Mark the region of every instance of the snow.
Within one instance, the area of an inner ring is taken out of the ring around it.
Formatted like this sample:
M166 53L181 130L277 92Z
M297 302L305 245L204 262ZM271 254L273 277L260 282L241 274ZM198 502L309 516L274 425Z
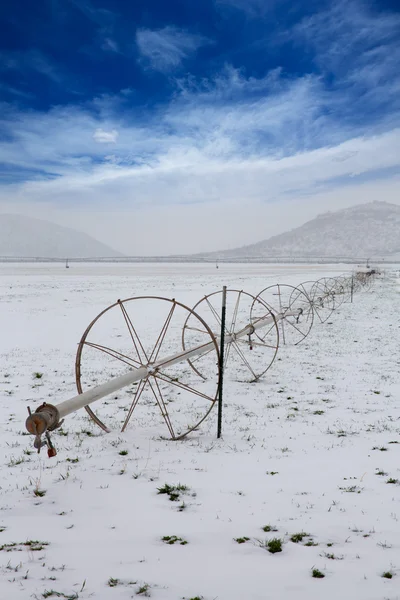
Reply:
M81 411L66 418L62 432L53 435L57 458L33 452L33 438L23 430L28 407L34 408L44 401L57 404L75 394L74 363L77 344L88 323L102 310L120 298L143 295L164 296L193 306L201 297L225 286L255 294L274 282L296 284L303 281L338 275L350 267L339 265L218 265L169 264L101 265L20 265L0 265L2 308L0 315L1 399L0 544L22 544L0 550L0 597L8 600L52 597L108 600L144 597L142 591L157 600L201 598L205 600L326 599L394 600L399 598L400 536L400 485L386 483L391 478L400 480L400 389L398 344L400 323L398 313L400 282L395 269L377 281L372 290L356 293L353 304L344 303L324 325L316 322L309 336L301 345L280 347L277 358L261 381L252 384L235 382L235 371L227 371L224 390L223 439L216 440L216 409L194 434L177 443L164 438L168 433L150 401L140 402L126 432L104 433ZM121 424L130 403L124 390L100 408ZM175 503L156 491L166 483L190 488ZM276 536L283 540L283 552L271 554L259 544ZM159 314L140 315L143 333L152 334ZM175 535L188 541L188 545L167 545L160 538ZM39 551L24 545L29 539L49 543ZM302 532L309 534L300 543L290 541L291 535ZM325 573L324 579L312 578L313 567ZM263 532L265 525L276 526L277 532ZM246 536L250 540L240 545L234 539ZM381 577L388 570L394 574L392 580ZM34 489L46 491L44 496L35 496Z

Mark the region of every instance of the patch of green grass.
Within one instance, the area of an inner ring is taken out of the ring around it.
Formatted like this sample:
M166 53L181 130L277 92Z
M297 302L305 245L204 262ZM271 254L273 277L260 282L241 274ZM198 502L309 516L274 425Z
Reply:
M312 577L315 578L324 578L325 576L323 572L316 568L313 568L312 571Z
M398 484L399 482L399 480L394 478L389 478L386 483L391 484Z
M267 541L265 545L266 545L267 550L272 554L282 552L282 540L279 538L271 538L273 539Z
M65 594L61 592L58 592L54 590L45 590L42 594L43 599L44 598L48 598L53 597L63 598L66 600L75 600L79 598L78 594L75 592L70 595Z
M40 551L44 549L44 547L50 545L48 544L50 543L37 540L29 540L25 542L24 541L24 545L29 547L31 551Z
M393 578L393 573L391 571L387 571L382 574L383 579L384 578L391 579Z
M32 551L40 551L44 549L44 547L49 545L50 543L36 540L28 540L25 542L19 543L13 542L4 544L0 547L0 551L4 551L9 552L14 550L18 551L22 551L23 547L28 547Z
M343 487L339 487L339 490L349 493L361 493L361 489L357 486L355 485L351 485L353 486Z
M116 587L119 583L120 585L120 581L119 579L110 577L107 583L108 586L111 587Z
M381 470L377 470L375 474L381 476L386 476L387 474L386 472L380 469Z
M312 413L315 415L320 415L324 414L325 411L323 410L317 410Z
M22 456L18 458L11 457L7 465L9 467L17 466L25 462L26 462L26 458L23 456Z
M242 537L234 538L234 541L238 543L238 544L242 544L245 543L250 540L250 538L245 536L246 537Z
M262 527L262 529L265 532L277 532L278 530L278 528L272 525L269 524Z
M273 476L279 473L280 472L274 471L267 471L266 474L269 475Z
M157 488L158 494L165 494L169 496L169 501L176 501L180 499L180 495L188 492L190 488L188 486L180 484L174 485L164 484L161 488Z
M309 537L307 536L311 535L305 532L298 532L300 533L293 534L290 538L291 541L295 543L297 543L301 542L304 538L305 537Z
M324 552L323 555L325 557L331 560L344 560L342 559L345 557L336 555L333 553L328 553Z
M144 585L140 586L136 592L137 595L142 595L146 597L149 597L150 595L150 591L149 593L150 588L149 584L142 584Z
M119 453L119 455L124 456L128 455L128 450L121 450Z
M307 547L318 546L318 543L317 543L312 540L310 540L303 545Z
M169 545L173 545L175 544L182 545L186 545L188 544L187 540L184 539L180 537L174 535L172 536L164 536L161 538L163 542Z
M11 551L19 545L19 544L12 542L13 543L4 544L1 546L0 547L0 551L4 551L9 552Z
M33 492L36 497L44 497L46 494L46 490L38 489L40 488L35 488Z
M33 374L33 378L36 379L41 379L43 377L43 373L39 372L34 372Z
M382 446L383 447L374 446L372 449L372 450L387 451L388 449L386 447Z
M79 462L79 458L77 457L75 458L67 458L66 461L71 463L74 464L78 463Z

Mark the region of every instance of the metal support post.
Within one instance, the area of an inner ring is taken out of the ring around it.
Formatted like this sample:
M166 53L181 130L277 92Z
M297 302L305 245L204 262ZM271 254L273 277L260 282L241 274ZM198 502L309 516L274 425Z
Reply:
M221 321L220 346L220 355L219 359L220 363L219 367L218 395L218 417L217 434L217 438L221 438L222 428L222 418L223 396L223 383L224 361L224 352L225 332L226 310L226 299L227 287L223 286L222 298Z

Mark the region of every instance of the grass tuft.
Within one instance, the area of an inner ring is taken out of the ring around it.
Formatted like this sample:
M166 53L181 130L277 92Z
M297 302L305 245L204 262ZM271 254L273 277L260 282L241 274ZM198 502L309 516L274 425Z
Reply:
M172 536L164 536L161 538L163 542L169 545L175 545L173 544L183 545L187 545L188 541L180 537L174 535Z
M312 571L312 577L315 578L324 578L325 576L325 574L323 572L316 568L313 568Z
M293 543L298 543L302 541L304 537L309 537L307 536L311 535L305 532L301 532L299 533L293 534L290 539Z
M393 578L393 573L391 571L387 571L382 574L383 579L384 578L391 579Z
M136 592L136 595L142 595L146 597L149 597L150 595L150 591L149 593L150 588L149 584L142 584L144 585L140 586Z
M278 528L272 525L269 524L262 527L262 529L265 532L277 532L278 530Z
M276 553L282 552L282 540L279 538L274 538L266 542L266 546L269 552L273 554Z
M164 484L161 488L157 488L158 494L165 494L169 496L169 501L179 501L181 494L184 494L188 492L190 488L188 486L180 484L176 485Z

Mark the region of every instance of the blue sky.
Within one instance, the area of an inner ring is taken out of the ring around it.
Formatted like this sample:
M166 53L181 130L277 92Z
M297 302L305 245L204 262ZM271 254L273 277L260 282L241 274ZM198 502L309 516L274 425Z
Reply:
M372 200L398 201L400 166L400 4L396 1L382 1L196 0L142 1L102 0L18 0L0 8L0 211L30 214L80 228L129 253L190 252L251 243L298 224L320 212ZM139 219L142 225L132 239L132 224ZM245 218L252 219L253 227L243 230Z

